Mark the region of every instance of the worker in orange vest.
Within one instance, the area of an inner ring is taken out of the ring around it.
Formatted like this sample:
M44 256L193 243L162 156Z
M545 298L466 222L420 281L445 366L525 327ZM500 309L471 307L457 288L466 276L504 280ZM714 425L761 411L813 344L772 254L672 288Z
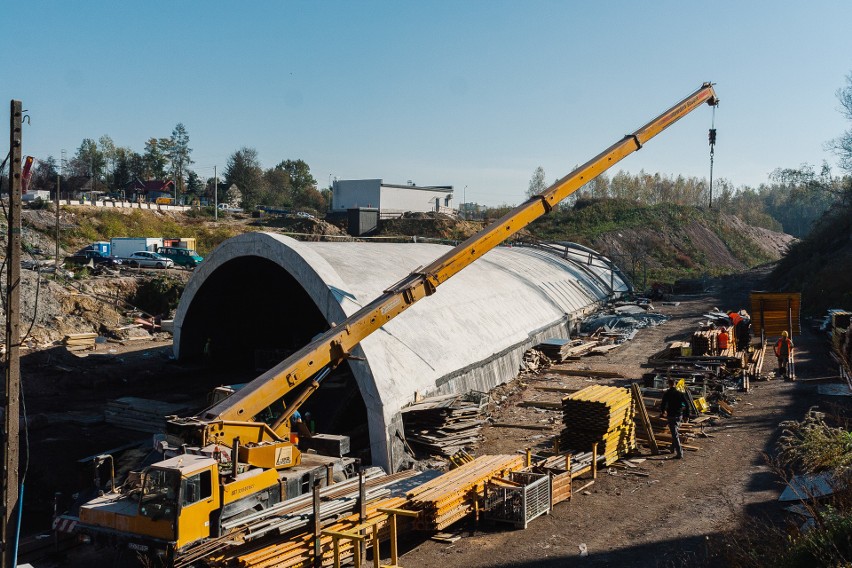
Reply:
M729 345L729 336L726 327L721 327L718 334L717 339L717 344L718 350L720 355L728 349Z
M739 313L735 311L728 312L728 317L731 323L730 329L731 331L729 338L734 343L735 349L741 349L737 342L737 337L735 331L742 320L742 318Z
M785 378L789 378L789 361L792 354L793 344L788 335L788 331L782 331L782 335L777 341L774 349L778 362L778 370Z

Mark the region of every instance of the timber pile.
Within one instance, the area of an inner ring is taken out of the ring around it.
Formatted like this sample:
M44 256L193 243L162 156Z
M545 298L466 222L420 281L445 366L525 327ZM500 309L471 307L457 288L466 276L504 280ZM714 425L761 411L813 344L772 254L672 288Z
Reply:
M635 430L633 402L630 391L624 388L595 385L581 390L564 398L562 402L564 428L561 433L560 447L574 450L591 451L593 444L597 443L597 451L607 465L616 461L635 447Z
M190 410L188 406L134 397L124 397L108 402L104 410L105 422L118 427L149 433L159 433L164 432L166 416L184 414Z
M408 501L404 508L421 511L416 523L418 529L433 531L442 530L474 511L476 500L489 480L508 476L508 472L522 470L525 460L524 456L503 455L484 455L425 483L407 494Z
M264 568L271 567L308 568L315 566L313 551L315 538L312 532L304 532L291 537L280 543L243 553L235 558L222 559L211 564L218 566L238 566L244 568ZM388 538L389 532L387 515L378 511L379 508L398 508L404 505L404 498L390 498L368 504L364 523L376 523L380 541ZM324 530L339 532L351 532L360 526L358 514L352 514L331 525L325 526ZM331 566L333 562L334 542L331 536L320 536L321 566ZM342 538L339 542L339 554L342 561L350 560L353 555L352 540Z
M97 333L77 333L75 334L69 334L64 337L63 343L68 351L92 350L95 349L96 343Z
M263 512L256 512L227 527L228 532L224 536L189 547L175 563L175 568L188 567L199 561L210 566L241 566L258 568L262 566L314 566L313 495L307 494L282 502ZM359 491L357 478L320 488L320 524L324 530L351 531L359 525L357 512ZM372 468L366 472L367 517L365 522L377 521L381 540L387 537L385 526L387 519L376 509L386 507L398 507L405 503L403 498L392 496L396 485L420 474L412 470L386 475L377 468ZM331 565L333 558L333 543L331 537L323 535L319 538L323 565ZM340 543L343 561L352 554L351 544L344 539ZM232 546L237 542L246 543L236 547ZM279 535L290 535L283 540Z
M452 456L460 450L471 447L481 440L480 432L484 422L482 414L482 401L459 395L447 395L428 398L401 410L406 440L413 448L422 450L430 455Z
M702 330L694 332L691 338L690 343L693 356L716 355L718 348L718 339L719 331L715 330Z
M668 450L672 445L672 438L668 427L668 423L667 419L656 416L651 416L650 419L652 424L657 445L664 449ZM698 447L689 443L693 441L697 434L696 429L700 430L701 426L691 422L682 422L679 428L680 438L682 448L687 451L698 451ZM647 444L650 442L641 436L637 441Z
M544 341L535 347L551 360L557 362L561 362L568 358L581 356L597 345L597 341L572 340L565 338L553 338Z
M749 384L750 380L760 380L767 347L768 345L764 344L750 352L746 351L746 363L744 377L744 390L749 390Z

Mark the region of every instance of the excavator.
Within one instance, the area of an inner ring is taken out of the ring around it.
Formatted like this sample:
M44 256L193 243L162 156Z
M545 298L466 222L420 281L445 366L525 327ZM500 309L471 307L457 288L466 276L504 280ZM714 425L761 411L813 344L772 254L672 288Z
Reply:
M518 206L486 228L387 289L383 294L272 368L192 418L169 417L161 449L164 459L132 475L121 485L80 506L77 530L93 539L108 541L172 564L188 549L206 540L226 536L231 525L242 516L252 514L307 491L312 480L341 466L330 458L301 453L291 436L291 418L336 366L347 360L359 342L424 298L434 294L441 284L538 218L548 213L562 200L643 145L666 128L705 103L714 106L719 103L711 83L704 83L700 88L634 132L626 136L537 195Z

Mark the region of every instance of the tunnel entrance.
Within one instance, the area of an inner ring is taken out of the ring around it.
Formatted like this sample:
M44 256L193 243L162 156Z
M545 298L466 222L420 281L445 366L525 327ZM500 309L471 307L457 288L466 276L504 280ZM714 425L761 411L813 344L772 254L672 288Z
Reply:
M302 285L282 266L266 258L254 256L243 256L229 260L216 268L205 280L192 298L181 329L180 357L182 361L202 363L218 372L227 369L239 384L260 375L305 345L317 335L329 329L328 322ZM299 410L303 416L309 413L317 432L351 435L352 455L364 458L370 447L365 403L347 362L337 368Z

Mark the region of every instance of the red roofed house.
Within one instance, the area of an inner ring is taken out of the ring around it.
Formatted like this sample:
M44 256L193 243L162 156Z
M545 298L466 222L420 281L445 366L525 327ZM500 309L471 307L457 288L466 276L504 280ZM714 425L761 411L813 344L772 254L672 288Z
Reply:
M147 202L153 202L159 197L174 197L175 186L175 182L171 180L152 180L142 181L137 178L127 186L127 195L131 201L141 200Z

